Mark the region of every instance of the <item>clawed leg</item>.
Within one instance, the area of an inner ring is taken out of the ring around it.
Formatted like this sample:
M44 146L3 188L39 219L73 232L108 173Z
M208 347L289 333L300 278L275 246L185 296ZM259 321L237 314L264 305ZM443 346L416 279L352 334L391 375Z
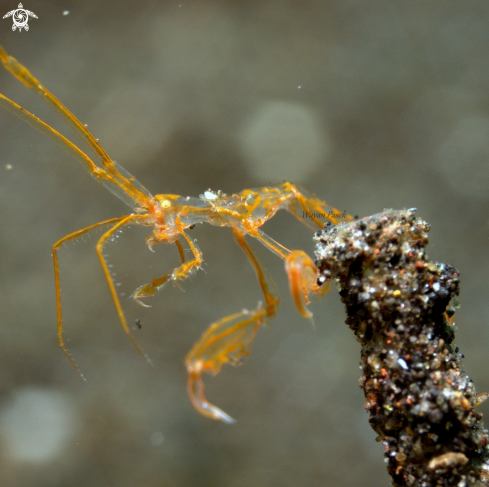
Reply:
M318 269L310 257L304 252L300 250L295 250L288 255L285 261L286 270L289 280L290 291L296 307L300 314L305 318L312 319L312 314L305 306L310 303L308 297L310 292L318 293L319 289L317 282Z
M262 231L258 229L249 234L258 240L265 246L285 261L285 266L289 281L289 288L296 307L300 314L305 317L312 320L312 313L308 310L306 306L309 302L308 297L310 293L316 294L322 292L321 288L317 284L318 269L310 257L304 252L300 250L291 251L284 247Z
M181 244L178 240L174 242L177 246L182 263L181 265L174 269L172 273L165 274L165 275L139 287L133 292L132 297L137 303L145 307L150 307L139 299L155 295L159 288L161 288L169 279L175 283L179 280L187 279L190 273L201 266L202 262L202 253L188 236L182 232L182 234L187 241L194 256L193 260L186 262L184 254L184 250Z
M242 234L233 229L236 239L247 255L255 270L265 299L264 304L260 303L257 309L252 311L243 311L224 318L211 325L187 356L185 362L188 373L188 392L192 403L197 410L206 417L222 420L227 423L231 423L235 420L219 408L208 402L204 395L203 373L217 374L224 363L239 364L250 352L252 343L260 325L270 320L276 313L279 303L279 299L273 282L245 240Z
M312 259L302 251L291 251L260 230L257 225L253 228L248 228L249 235L257 239L265 246L285 261L286 270L289 280L290 291L297 309L302 316L312 319L312 313L305 307L309 303L308 294L313 293L322 295L330 289L326 283L321 287L317 282L318 271ZM264 188L261 193L271 193L280 189L283 196L275 200L275 208L282 208L287 210L303 223L313 230L322 229L326 223L337 224L343 221L352 220L352 216L331 207L306 190L290 183L285 183L279 188Z

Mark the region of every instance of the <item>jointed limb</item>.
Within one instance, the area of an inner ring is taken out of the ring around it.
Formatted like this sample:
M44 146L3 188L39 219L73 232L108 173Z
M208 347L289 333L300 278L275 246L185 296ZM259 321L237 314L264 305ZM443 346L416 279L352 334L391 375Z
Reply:
M182 263L181 265L174 269L172 273L168 273L159 278L153 280L137 288L132 295L133 299L139 304L145 307L150 307L139 300L143 298L155 295L158 289L162 287L168 280L176 281L187 279L190 273L194 270L200 268L202 261L202 253L187 235L182 231L181 233L187 241L193 254L194 258L190 261L186 262L184 254L184 250L180 242L176 239L175 244L177 245Z
M145 188L127 171L112 160L98 142L82 123L46 88L21 64L0 46L0 61L11 74L39 96L45 102L57 111L84 141L87 145L98 157L105 169L99 167L82 151L57 131L27 111L5 96L0 94L0 106L2 106L44 134L48 136L56 143L61 146L86 167L92 176L107 187L110 191L134 209L140 207L148 209L151 207L152 194Z
M211 325L187 356L185 362L188 372L188 392L193 405L202 415L229 423L235 422L228 414L207 401L204 395L204 385L202 379L202 372L217 374L223 365L228 362L234 365L239 364L242 359L249 355L252 343L260 325L269 321L276 313L279 303L279 297L273 282L245 240L243 234L233 229L236 239L248 257L255 270L264 298L264 303L260 303L257 309L253 311L243 311L224 318Z
M249 233L265 246L285 261L285 266L289 281L289 288L297 309L302 316L312 320L312 313L305 307L309 302L308 296L311 292L315 294L319 293L322 289L316 284L317 273L317 269L311 258L304 252L300 250L291 251L280 244L259 229Z
M124 220L128 216L123 216L103 221L89 226L85 228L72 233L64 237L54 244L52 250L54 266L56 293L57 311L57 318L58 338L60 346L72 364L83 378L83 375L71 356L66 347L63 337L63 326L62 311L61 298L60 279L59 262L57 253L61 246L66 243L77 239L94 229L105 225L114 224Z
M142 222L148 218L148 215L141 215L133 214L119 219L119 221L100 238L96 246L97 253L99 257L115 306L121 325L135 347L144 358L151 364L149 357L144 352L136 341L129 329L124 313L122 309L118 295L106 261L103 252L105 245L118 230L127 225Z
M297 309L302 316L311 320L313 315L305 306L310 303L308 297L310 292L317 294L321 290L316 282L318 273L318 269L310 257L304 252L300 250L295 250L289 254L285 262L286 271L288 276L290 291Z
M65 119L84 141L96 154L104 165L110 172L110 166L112 161L108 155L83 124L47 89L21 64L13 57L8 55L0 45L0 60L4 66L11 74L39 96L42 100L53 108Z

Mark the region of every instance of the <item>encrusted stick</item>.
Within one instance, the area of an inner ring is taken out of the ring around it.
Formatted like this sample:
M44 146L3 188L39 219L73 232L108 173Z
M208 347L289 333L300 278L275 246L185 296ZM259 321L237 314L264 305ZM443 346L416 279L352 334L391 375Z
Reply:
M454 346L454 298L459 293L459 273L453 266L430 262L425 251L430 225L415 217L415 209L400 211L391 210L359 220L335 226L331 225L316 233L317 249L317 265L320 271L319 284L333 278L339 281L341 298L346 307L347 322L361 344L361 365L363 374L359 382L366 396L365 408L370 412L369 422L383 443L387 468L394 486L425 487L479 487L489 485L489 436L475 407L486 398L487 394L477 395L474 385L462 368L462 356Z

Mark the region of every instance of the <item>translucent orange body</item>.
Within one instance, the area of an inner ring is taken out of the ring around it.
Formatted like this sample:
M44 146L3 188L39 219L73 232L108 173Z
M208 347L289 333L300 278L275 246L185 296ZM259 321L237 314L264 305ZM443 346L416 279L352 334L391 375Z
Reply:
M306 318L313 318L307 307L309 293L319 293L316 266L309 256L301 250L289 250L265 234L260 227L280 209L287 210L313 230L323 228L326 221L336 224L341 220L350 219L298 186L285 182L281 185L247 190L231 195L209 190L198 198L165 194L154 196L123 168L113 161L84 125L23 66L0 47L0 59L4 67L14 76L37 94L63 117L96 155L101 165L95 164L90 157L57 131L0 93L0 105L49 137L82 163L93 177L128 205L134 213L106 220L69 234L54 244L52 253L54 262L57 308L58 338L61 347L75 368L80 372L64 343L58 258L57 253L62 244L76 239L98 227L107 226L108 230L99 238L96 248L122 327L140 353L147 358L130 331L103 252L104 246L122 227L135 224L152 227L152 235L146 238L150 249L158 243L173 243L177 246L182 263L171 272L137 288L132 296L136 302L144 306L140 299L152 296L168 281L175 283L187 279L192 271L201 267L203 261L201 252L185 231L199 223L230 227L238 243L246 254L256 273L264 298L254 310L240 312L226 317L211 325L185 358L188 375L188 392L193 405L203 415L229 423L235 420L205 399L202 373L217 374L224 363L238 364L249 353L253 340L260 325L269 322L275 315L280 302L273 282L245 239L247 235L256 239L285 261L292 296L299 313ZM182 241L186 242L192 253L192 260L185 259Z

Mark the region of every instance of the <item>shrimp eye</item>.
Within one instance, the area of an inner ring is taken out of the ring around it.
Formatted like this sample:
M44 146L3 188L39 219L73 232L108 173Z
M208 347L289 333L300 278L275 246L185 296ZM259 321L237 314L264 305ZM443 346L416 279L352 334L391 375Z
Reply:
M167 209L171 207L171 203L170 200L166 199L161 201L160 205L163 209Z

